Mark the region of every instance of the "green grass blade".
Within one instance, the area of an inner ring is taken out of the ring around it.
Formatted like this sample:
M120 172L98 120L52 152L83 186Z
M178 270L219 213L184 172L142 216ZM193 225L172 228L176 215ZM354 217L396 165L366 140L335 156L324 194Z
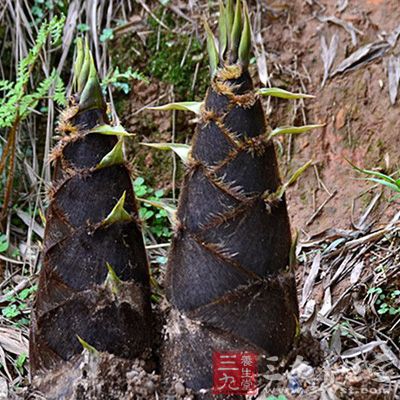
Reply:
M233 0L227 0L226 11L226 17L227 31L227 35L230 36L232 29L232 28L234 21L235 8L233 2ZM236 0L239 2L242 0Z
M345 160L350 164L352 168L358 172L378 178L395 185L400 185L400 178L399 180L395 180L395 179L385 174L378 171L376 171L365 169L360 168L347 159Z
M267 199L269 197L271 197L277 199L281 199L285 193L288 187L294 184L305 171L312 165L313 161L314 160L309 160L309 161L305 163L305 164L295 171L293 175L280 187L279 187L275 193L268 195Z
M295 171L295 172L285 184L285 186L289 187L290 186L296 182L299 178L312 164L313 160L309 160L309 161L305 163L305 164Z
M81 94L87 82L90 70L90 51L88 38L86 36L84 49L82 50L83 54L82 67L81 67L79 76L77 78L77 85L78 93Z
M397 185L382 179L374 178L365 178L365 180L374 182L380 184L389 188L396 192L400 193L400 186Z

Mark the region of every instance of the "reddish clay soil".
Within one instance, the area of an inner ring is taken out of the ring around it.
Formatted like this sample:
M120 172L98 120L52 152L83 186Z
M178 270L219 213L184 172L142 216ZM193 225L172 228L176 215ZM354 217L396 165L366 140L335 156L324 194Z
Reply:
M353 171L346 159L363 168L380 168L389 174L400 168L400 154L397 147L400 141L399 101L392 107L389 98L387 64L388 56L399 53L399 44L368 64L354 70L328 79L325 86L321 88L324 68L321 53L321 37L325 36L328 46L335 32L339 37L337 50L331 72L353 52L364 45L385 38L395 30L400 20L400 8L397 0L352 0L341 14L337 9L338 2L333 0L313 1L296 0L269 2L272 11L266 12L263 21L265 28L263 35L267 54L269 72L272 76L272 85L285 87L290 90L302 89L302 83L308 92L317 97L304 103L307 123L325 123L325 128L292 139L291 162L285 164L288 171L293 171L308 160L313 158L316 169L310 168L295 186L288 191L288 201L293 227L302 227L307 233L314 233L330 227L348 228L351 223L352 207L354 202L355 217L364 209L371 199L372 193L365 191L373 185L356 179L362 177ZM292 107L279 100L270 118L271 125L302 123L300 108L293 119ZM350 34L339 25L328 22L320 22L318 17L334 16L346 23L350 23L363 34L356 34L358 44L353 46ZM327 192L336 193L309 226L304 226L314 212L329 196ZM387 208L387 201L382 201L381 210L386 209L381 221L385 221L398 204L393 203ZM282 161L287 160L288 156L286 150ZM287 140L281 143L287 146Z

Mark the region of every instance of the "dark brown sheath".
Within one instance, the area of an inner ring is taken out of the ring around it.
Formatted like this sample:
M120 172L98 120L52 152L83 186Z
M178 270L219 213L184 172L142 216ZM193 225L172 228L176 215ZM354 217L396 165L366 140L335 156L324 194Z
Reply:
M33 313L30 338L30 357L31 373L34 378L51 375L70 363L75 364L83 349L78 337L100 352L107 352L123 358L131 359L142 354L150 346L151 318L150 294L148 265L141 231L137 219L137 210L129 170L123 161L121 137L122 133L109 125L104 101L91 54L87 47L84 53L79 42L76 72L77 92L60 121L59 130L63 136L53 154L55 165L55 176L48 209L44 243L44 264L40 274L38 291ZM99 129L102 133L90 132Z
M201 112L201 120L196 131L177 211L177 227L169 257L167 281L168 297L172 305L171 318L167 327L167 339L163 354L163 374L169 379L180 376L193 390L210 389L212 385L212 351L252 351L268 356L284 356L292 349L298 323L298 307L294 275L289 269L289 256L291 244L291 234L285 198L274 197L281 184L273 141L267 138L265 117L261 103L255 92L247 67L248 61L232 57L237 49L226 56L231 62L225 62L216 72Z

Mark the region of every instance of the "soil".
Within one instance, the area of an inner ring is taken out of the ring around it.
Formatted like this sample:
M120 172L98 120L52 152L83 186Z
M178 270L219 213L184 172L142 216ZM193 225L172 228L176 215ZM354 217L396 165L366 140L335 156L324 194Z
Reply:
M390 173L400 168L400 153L396 151L399 138L398 104L391 106L389 98L387 71L387 61L389 54L398 54L399 44L384 56L356 70L330 78L322 89L321 84L324 70L321 55L321 37L325 35L328 45L334 33L339 35L337 53L331 71L356 49L394 31L400 18L400 11L397 0L379 1L353 0L341 14L337 10L337 1L296 1L279 2L283 8L274 19L268 12L264 37L271 66L272 81L288 82L288 88L293 89L290 78L294 75L299 83L305 84L307 92L316 96L315 100L306 102L307 123L315 122L327 124L321 130L298 137L293 142L293 161L287 168L294 169L312 158L319 172L319 177L330 193L338 192L323 209L321 215L308 227L303 226L316 209L329 195L319 182L315 172L311 168L288 193L288 201L293 227L303 227L309 232L317 232L332 226L346 228L350 225L353 202L359 199L355 209L363 209L370 199L371 194L362 195L371 185L356 179L361 177L353 171L346 159L360 167L371 169L377 166ZM364 34L357 35L358 45L353 47L350 34L338 25L320 22L316 16L335 16L347 23L351 23ZM291 123L288 119L284 120L271 117L271 123Z

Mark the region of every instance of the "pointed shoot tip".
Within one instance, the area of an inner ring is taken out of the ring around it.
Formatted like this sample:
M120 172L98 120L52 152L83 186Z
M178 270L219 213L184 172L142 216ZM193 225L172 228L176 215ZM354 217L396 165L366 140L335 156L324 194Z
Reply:
M206 32L207 38L207 48L209 56L211 75L214 76L217 70L219 62L219 54L217 49L216 42L215 38L207 21L205 20L204 19L204 24Z
M241 34L243 29L242 16L242 11L241 4L240 0L238 0L236 3L235 15L231 34L231 46L230 50L231 54L231 62L236 62L237 60L238 50L240 42Z
M243 1L244 18L243 29L240 41L238 53L240 63L245 67L247 67L250 61L251 47L251 28L248 8L246 3Z
M120 287L122 282L121 280L117 275L113 267L107 262L106 261L106 265L108 272L105 282L105 286L109 288L110 288L111 292L116 295L120 292Z
M110 225L115 223L122 222L130 221L132 220L132 216L124 209L125 200L126 196L126 191L124 191L121 197L118 201L117 203L107 217L103 220L102 225Z
M95 355L97 356L99 353L99 351L94 347L89 344L82 338L78 335L76 335L79 342L82 346L84 350L87 350L90 354Z

